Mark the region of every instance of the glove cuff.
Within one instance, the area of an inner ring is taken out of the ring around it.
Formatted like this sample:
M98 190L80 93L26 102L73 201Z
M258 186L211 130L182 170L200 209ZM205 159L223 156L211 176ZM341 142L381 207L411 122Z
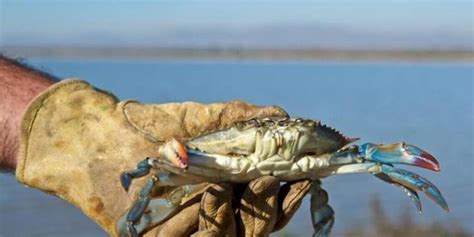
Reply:
M19 182L57 196L80 208L82 212L104 229L111 236L115 235L115 221L128 207L137 189L144 180L139 180L136 185L129 192L133 195L129 195L120 187L119 176L120 172L135 167L137 161L157 152L157 144L146 139L127 122L123 115L123 105L111 94L95 88L82 80L64 80L54 85L36 97L29 105L23 117L20 129L20 145L16 177Z
M28 105L26 110L23 115L20 127L20 143L18 161L16 171L16 177L17 181L25 185L29 186L25 177L26 170L26 166L29 160L28 157L28 148L30 137L31 132L34 124L39 112L47 101L51 97L61 92L66 93L85 89L91 86L87 82L79 80L80 79L70 78L56 83L35 97Z

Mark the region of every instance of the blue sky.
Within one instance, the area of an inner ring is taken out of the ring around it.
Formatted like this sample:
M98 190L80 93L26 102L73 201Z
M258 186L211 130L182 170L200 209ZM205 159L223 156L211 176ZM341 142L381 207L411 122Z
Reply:
M1 45L94 46L116 46L139 47L159 46L180 47L275 47L364 48L389 48L472 49L473 25L473 1L440 0L408 1L370 0L352 1L347 0L319 1L285 1L281 0L265 1L193 1L189 0L175 1L131 1L103 0L89 1L67 0L62 1L2 0L0 4L1 12Z

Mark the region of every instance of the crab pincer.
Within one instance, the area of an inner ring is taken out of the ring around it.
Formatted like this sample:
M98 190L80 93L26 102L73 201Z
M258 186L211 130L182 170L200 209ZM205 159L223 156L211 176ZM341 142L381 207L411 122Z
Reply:
M164 163L165 162L171 165L171 166L175 166L185 171L188 167L188 161L189 159L186 150L187 150L185 145L177 140L173 138L160 147L159 150L160 158L162 158Z
M416 191L420 191L424 193L437 204L447 212L449 212L449 208L446 201L437 187L425 178L406 170L398 169L388 165L381 165L381 172L387 176L393 184L401 186L405 188L409 197L413 200L419 212L423 211L421 210L421 204Z
M368 143L359 146L359 152L366 160L381 163L380 172L376 176L385 181L403 187L405 191L415 204L419 212L422 212L421 203L418 196L417 191L422 191L436 203L446 211L449 211L447 203L438 188L425 178L406 170L395 168L391 165L396 164L403 164L415 166L435 171L440 171L440 166L438 161L432 155L420 148L413 145L408 144L401 142L403 143L389 144L381 144L379 145Z
M403 164L415 166L424 168L435 171L440 171L439 163L432 155L425 151L413 145L408 144L401 142L402 143L388 144L380 144L366 143L359 146L359 153L366 159L372 161L379 162L385 164Z

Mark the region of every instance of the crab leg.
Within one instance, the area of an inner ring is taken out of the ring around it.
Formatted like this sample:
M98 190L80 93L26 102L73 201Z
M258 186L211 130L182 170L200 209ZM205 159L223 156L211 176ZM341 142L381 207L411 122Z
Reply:
M170 172L179 174L183 172L183 168L177 167L174 163L167 160L149 157L139 162L135 170L127 171L121 174L120 179L123 187L127 192L133 179L145 176L150 172L151 168L157 169L159 170L147 180L141 189L138 197L130 209L126 214L125 221L122 217L118 222L117 227L121 236L131 236L133 237L138 236L139 231L137 229L135 225L139 224L149 206L151 199L151 193L156 184L161 180L166 181L170 175ZM179 196L177 201L172 202L168 199L168 205L169 207L162 210L155 216L145 218L145 222L156 222L160 219L165 218L177 207L176 202L181 201ZM160 206L159 200L153 203ZM141 230L148 226L141 225Z
M171 173L177 174L181 174L186 170L177 166L169 161L164 159L160 159L152 157L148 157L138 163L136 169L129 171L123 172L120 176L121 184L125 191L128 191L130 184L133 179L138 178L145 176L149 173L151 168L164 170L169 172L161 172L162 174Z
M139 221L135 221L135 223L133 227L137 233L141 233L154 226L155 226L172 215L174 213L179 210L179 204L182 198L194 190L194 186L188 185L184 185L176 188L168 198L159 198L151 199L148 204L147 208L139 219ZM129 234L127 222L130 217L130 212L125 212L117 222L117 233L119 233L119 236L124 237L129 236Z
M321 188L321 184L319 180L313 182L310 190L311 196L310 205L311 215L314 231L313 237L325 237L329 236L331 230L334 223L334 212L332 208L328 204L328 196L326 191Z
M155 174L148 179L140 191L138 198L134 203L130 210L128 212L125 225L129 236L134 237L138 237L138 232L134 225L138 223L145 212L151 199L151 192L155 184L155 183L159 181L159 177Z
M148 156L147 158L143 160L138 163L136 169L129 171L123 172L120 176L120 178L121 184L125 191L128 191L130 185L132 180L136 178L142 177L148 174L152 166L150 164L150 159Z
M136 237L141 232L152 225L160 222L172 214L177 209L178 205L183 197L192 191L192 187L188 185L177 187L173 193L167 198L160 198L153 200L151 194L153 189L158 182L168 179L169 173L168 171L159 170L147 180L140 191L137 199L126 214L125 218L122 217L117 224L118 229L122 236L129 236ZM147 215L144 213L148 211Z
M398 169L386 164L374 163L362 163L360 164L350 164L341 166L334 171L333 174L362 173L371 173L385 181L398 186L402 186L415 204L419 211L421 211L421 204L416 191L422 191L442 208L446 211L449 211L447 203L438 188L425 178L413 173L402 169Z

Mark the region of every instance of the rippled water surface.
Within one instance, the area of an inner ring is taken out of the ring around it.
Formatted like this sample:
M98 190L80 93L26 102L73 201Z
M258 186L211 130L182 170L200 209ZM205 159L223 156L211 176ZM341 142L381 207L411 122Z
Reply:
M349 226L368 222L368 206L370 198L375 194L379 196L387 212L394 219L405 206L411 208L415 221L424 222L435 220L446 221L459 220L466 229L473 231L474 212L473 91L473 66L469 64L404 63L283 63L223 62L205 62L175 61L37 60L27 61L38 67L62 78L79 77L114 93L121 99L131 98L146 102L198 101L204 103L237 99L259 104L277 104L286 109L291 115L319 119L352 137L361 137L363 142L388 143L402 141L417 145L429 151L440 160L443 172L437 173L416 169L416 172L428 178L440 188L450 205L451 211L448 215L423 195L424 214L418 215L409 200L400 189L386 184L367 174L348 175L327 178L323 181L324 187L330 194L330 202L336 212L335 236L339 235ZM11 175L0 174L0 236L106 236L99 228L73 207L54 197L24 187L16 183ZM308 200L307 199L285 231L287 233L308 235L311 231Z

